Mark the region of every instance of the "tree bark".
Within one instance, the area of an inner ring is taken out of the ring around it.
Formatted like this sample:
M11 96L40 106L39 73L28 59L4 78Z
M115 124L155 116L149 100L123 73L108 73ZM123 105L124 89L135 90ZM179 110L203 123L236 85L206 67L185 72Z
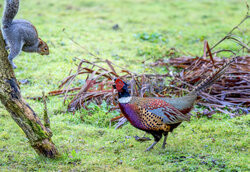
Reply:
M20 88L19 86L12 67L8 59L8 54L5 48L5 43L3 39L2 32L0 32L0 99L2 103L11 116L14 120L24 132L29 141L31 145L38 154L46 157L53 158L59 156L59 152L52 141L51 136L52 138L52 133L49 128L46 128L41 122L39 118L29 105L25 101L22 97L20 92Z

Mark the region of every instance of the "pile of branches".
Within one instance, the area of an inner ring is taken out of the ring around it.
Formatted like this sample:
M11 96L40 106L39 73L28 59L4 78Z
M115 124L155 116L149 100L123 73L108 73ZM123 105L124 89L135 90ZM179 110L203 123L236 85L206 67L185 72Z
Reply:
M112 109L118 109L117 104L117 94L113 88L113 80L116 78L120 78L124 80L130 84L130 89L131 95L144 97L151 96L164 96L163 91L166 87L164 84L166 78L171 76L168 74L138 74L118 66L108 60L95 62L91 62L87 60L83 59L82 60L78 59L80 62L77 69L76 73L70 75L63 80L59 86L59 90L49 92L49 95L53 96L60 95L64 95L64 104L67 100L71 100L68 104L68 111L73 112L81 108L86 108L89 103L93 102L98 105L100 105L105 101L109 105L113 107ZM77 87L75 83L79 82L79 79L84 82L81 86ZM119 69L118 73L115 68Z
M117 92L112 88L114 78L120 78L126 81L130 84L130 91L132 96L151 97L164 97L181 96L191 90L198 83L205 78L209 73L223 65L226 59L214 58L211 60L203 58L180 57L171 59L166 63L159 61L152 65L157 66L162 65L167 66L172 65L179 68L183 68L182 72L174 76L171 75L172 71L165 74L138 74L118 66L108 60L95 62L91 62L87 60L80 60L77 70L74 74L71 74L62 81L59 87L61 89L50 92L49 95L64 95L64 102L70 100L68 104L68 111L73 112L81 108L87 108L89 103L93 102L98 105L100 105L105 101L111 108L111 110L120 110L117 106ZM231 116L248 112L247 106L250 104L250 87L249 83L250 73L249 69L250 59L249 55L244 57L239 57L237 62L231 65L224 76L212 86L212 87L199 95L203 98L198 100L198 104L206 107L214 112L218 111L229 114ZM83 85L79 86L75 85L81 81ZM119 117L112 119L112 121L121 118L121 114ZM165 82L169 82L169 78L172 78L169 85Z
M233 63L228 69L224 75L216 82L213 85L209 90L200 94L201 99L198 100L198 104L206 107L213 112L215 109L221 112L229 114L232 116L242 113L248 113L249 109L250 99L250 56L246 56L237 58L237 63ZM213 72L217 68L221 66L225 63L227 59L221 59L217 57L212 57L212 59L185 57L178 58L174 58L170 59L166 62L160 60L153 64L153 66L167 66L165 67L173 66L184 70L178 73L170 83L168 88L167 88L170 94L176 95L180 96L183 95L183 90L189 92L192 90L193 86L205 79L208 74ZM234 114L231 113L234 112Z

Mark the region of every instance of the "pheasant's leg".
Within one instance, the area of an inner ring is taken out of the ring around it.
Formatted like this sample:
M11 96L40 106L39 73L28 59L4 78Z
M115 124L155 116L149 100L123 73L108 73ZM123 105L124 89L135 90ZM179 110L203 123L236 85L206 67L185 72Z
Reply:
M146 151L150 151L158 142L159 141L155 141L152 145L145 150Z
M150 133L154 136L154 140L155 140L153 144L149 147L145 150L147 151L150 151L159 141L162 137L162 133Z
M166 142L168 134L168 131L165 135L164 133L164 139L163 143L162 148L165 149Z

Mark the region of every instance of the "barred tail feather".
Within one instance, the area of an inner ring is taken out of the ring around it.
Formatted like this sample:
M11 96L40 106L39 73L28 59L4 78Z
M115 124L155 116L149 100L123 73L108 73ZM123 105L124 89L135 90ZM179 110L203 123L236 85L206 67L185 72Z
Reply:
M214 72L208 77L198 85L192 90L191 94L198 93L198 92L203 90L209 87L219 78L225 73L227 68L228 68L230 64L234 62L239 57L237 56L238 57L233 57L231 60L226 63L220 68Z
M19 0L5 0L5 7L4 9L2 21L3 27L8 27L12 22L18 11L19 7Z

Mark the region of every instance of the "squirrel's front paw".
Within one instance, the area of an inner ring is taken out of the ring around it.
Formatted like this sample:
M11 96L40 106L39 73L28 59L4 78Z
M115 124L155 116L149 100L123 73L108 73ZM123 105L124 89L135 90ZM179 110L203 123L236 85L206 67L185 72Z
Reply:
M9 46L5 46L5 50L9 50L11 48Z
M12 61L11 64L13 68L14 69L18 68L17 67Z

